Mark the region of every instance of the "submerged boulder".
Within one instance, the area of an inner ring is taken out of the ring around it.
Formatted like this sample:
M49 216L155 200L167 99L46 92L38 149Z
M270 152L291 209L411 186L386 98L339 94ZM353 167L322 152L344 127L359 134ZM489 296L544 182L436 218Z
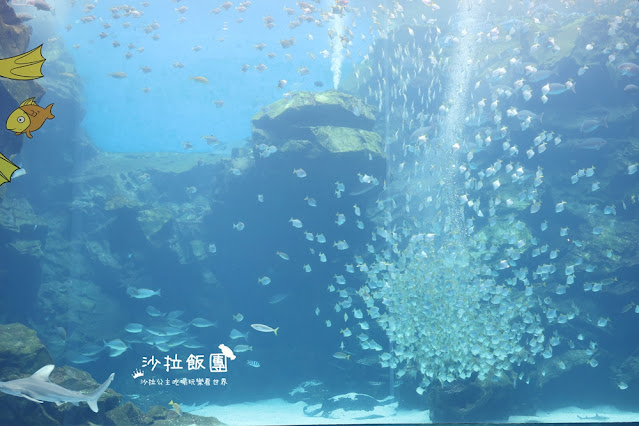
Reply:
M36 332L22 324L17 323L0 325L0 381L12 380L23 377L27 374L33 373L43 366L54 362L44 345L37 336Z
M384 145L381 137L372 131L375 124L374 109L357 97L336 91L332 90L320 93L304 92L297 92L266 107L252 118L252 138L256 147L254 151L255 158L270 156L273 150L268 154L258 147L262 144L273 147L283 153L293 152L304 153L310 158L314 158L324 153L333 154L364 152L376 157L384 157Z

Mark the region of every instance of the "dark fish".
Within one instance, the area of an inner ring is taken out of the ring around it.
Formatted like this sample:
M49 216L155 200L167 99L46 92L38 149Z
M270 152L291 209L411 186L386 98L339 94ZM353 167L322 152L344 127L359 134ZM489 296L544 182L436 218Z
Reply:
M588 119L583 122L580 129L582 133L589 133L595 130L601 126L605 127L606 128L608 127L607 120L607 116L604 117L600 119Z
M314 84L316 87L323 87L324 85L325 84L321 81L315 81Z
M546 80L552 76L554 74L556 74L556 71L550 70L538 70L537 72L531 75L528 79L531 82L535 82L533 83L540 82Z
M624 313L628 311L633 308L633 307L637 305L633 302L632 302L625 306L624 306L621 312L622 313Z
M585 139L579 141L574 144L574 146L581 149L598 150L607 143L606 139L595 137L591 138Z

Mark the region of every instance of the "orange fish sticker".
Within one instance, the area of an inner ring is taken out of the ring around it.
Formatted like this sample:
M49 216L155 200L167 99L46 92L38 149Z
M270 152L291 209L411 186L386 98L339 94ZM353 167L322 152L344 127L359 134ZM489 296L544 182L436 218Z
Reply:
M29 98L20 104L20 105L8 118L6 124L6 128L18 135L25 133L28 138L32 138L31 132L33 132L41 128L46 120L55 118L51 111L53 104L49 105L45 108L38 106L33 98Z

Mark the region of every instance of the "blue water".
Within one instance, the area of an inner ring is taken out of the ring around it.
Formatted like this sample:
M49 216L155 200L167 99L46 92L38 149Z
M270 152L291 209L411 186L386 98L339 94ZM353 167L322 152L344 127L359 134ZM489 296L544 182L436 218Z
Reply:
M331 21L290 29L283 3L255 0L243 14L232 8L214 16L210 2L154 2L147 7L135 4L145 15L112 19L109 10L115 2L100 1L91 12L59 4L54 17L40 13L34 21L30 47L44 43L43 53L66 50L82 88L84 115L57 106L55 121L46 124L17 156L29 175L11 182L1 205L28 200L37 218L20 218L29 228L40 221L56 231L56 241L47 240L42 260L22 259L8 268L7 281L27 280L30 285L6 290L11 305L2 322L22 322L36 329L58 364L88 370L98 382L115 372L113 388L144 409L169 402L225 404L279 397L317 402L332 395L356 391L380 398L396 395L402 408L434 409L429 392L467 382L452 368L428 379L419 369L429 369L458 351L465 357L492 320L526 303L544 333L538 353L523 360L515 350L506 357L508 368L491 370L485 380L512 394L497 416L570 406L613 405L636 412L639 313L623 307L638 300L637 290L637 175L628 173L628 166L637 163L636 115L637 97L622 90L628 84L639 84L637 76L619 76L618 63L637 62L639 8L634 1L619 2L600 18L608 23L622 14L625 18L615 34L606 36L607 26L581 22L590 32L576 39L574 52L554 65L552 82L576 81L576 90L540 100L545 81L530 84L522 68L553 56L550 37L600 5L522 2L508 13L506 1L483 5L481 19L470 23L484 35L500 27L499 42L482 41L474 59L483 72L471 71L465 98L454 97L463 77L455 69L434 68L427 56L455 63L455 43L445 36L459 36L461 13L447 3L436 13L419 2L402 2L407 20L381 32L376 23L394 3L352 2L344 23L352 32L349 57L342 58L340 85L376 110L375 130L385 142L386 159L369 161L366 155L318 160L293 152L260 159L237 176L228 171L240 155L253 156L251 117L289 92L332 90L336 57L319 53L330 46ZM80 142L82 134L103 152L170 152L178 163L184 155L223 158L219 166L194 167L178 176L149 171L154 193L139 179L148 166L111 172L122 179L82 181L93 152ZM226 374L145 369L146 378L226 378L228 386L145 386L130 376L146 357L205 355L219 352L218 345L252 345L252 351L237 353ZM192 349L179 345L167 352L138 340L141 335L124 332L125 324L138 323L151 328L166 327L168 316L154 319L145 310L151 305L163 313L180 310L179 321L200 317L217 322L217 327L182 330L178 334L203 346ZM368 285L377 307L418 340L412 346L401 343L404 338L375 320L357 291ZM173 217L155 239L147 240L137 220L143 210L170 209ZM131 347L122 354L99 353L92 362L78 363L81 352L112 339L121 339ZM486 287L511 289L512 298L502 304L492 296L463 307ZM146 206L108 210L104 202L123 194L141 199ZM512 107L545 115L525 129L505 111ZM609 125L586 135L578 129L583 120L609 115ZM500 122L495 122L491 106L497 85L509 86L515 95L499 99ZM47 292L67 285L68 306L47 306ZM322 381L321 391L289 397L291 390L306 380ZM127 286L161 290L161 295L140 300L127 296ZM502 44L512 15L529 25L512 33L513 42ZM515 315L502 331L507 340L527 326ZM429 126L428 143L421 147L409 135L421 126ZM517 256L511 251L519 237L517 221L530 232ZM482 126L465 123L484 97ZM365 350L357 336L364 333L383 347L381 351ZM562 295L555 288L565 283L568 265L575 265L575 280ZM501 169L478 188L479 173L499 162ZM596 151L579 145L589 137L605 138L607 143ZM421 348L435 335L441 338L438 357ZM514 85L523 77L534 94L528 102ZM353 305L337 311L338 291L347 290ZM569 176L591 166L595 174L571 185ZM253 322L279 327L277 336L252 330ZM550 308L575 317L562 324L547 316ZM542 132L555 132L541 152L533 139ZM103 18L112 28L78 21L87 14ZM371 366L361 361L393 353L394 369L374 358ZM541 355L555 334L561 338L548 360ZM370 268L380 268L378 275L360 273L356 255ZM326 244L305 240L304 231L325 235ZM211 209L194 220L184 218L202 204ZM380 185L361 183L357 173L375 175ZM454 114L456 101L462 113L447 129L446 112ZM539 265L555 264L554 274L534 274ZM56 86L49 90L39 104L56 102ZM210 148L201 136L214 134L222 145ZM606 282L601 292L583 291L591 282ZM588 54L584 44L596 39L599 55ZM49 59L43 68L45 78L59 70ZM249 335L248 341L228 337L233 328ZM501 195L493 226L488 208ZM433 233L433 243L416 244L412 239ZM198 259L191 243L199 240L206 252ZM459 198L465 194L481 208L482 215ZM532 333L522 332L521 345L528 352ZM423 54L424 67L414 66L418 43ZM278 42L294 36L297 44L284 50ZM97 258L100 251L115 260L110 268ZM526 53L537 40L545 56ZM490 72L503 65L508 71L503 80ZM267 14L274 18L275 28L268 30L262 22ZM526 280L506 281L526 267ZM474 243L478 233L487 236L485 249ZM527 204L522 208L507 209L507 199ZM346 240L350 249L339 252L333 243ZM477 143L476 134L485 139L489 128L494 141ZM345 183L346 190L338 199L335 182ZM542 203L538 213L529 213L533 199ZM335 225L336 213L346 214L346 224ZM128 186L105 188L106 183L129 181ZM142 29L156 21L160 28L147 34ZM535 289L529 300L521 296L528 285ZM302 229L291 227L290 217L302 220ZM205 76L210 84L194 82L189 76ZM390 294L403 301L391 311ZM486 319L486 323L462 322L463 317ZM66 156L64 170L50 162ZM601 237L592 234L594 225L605 226ZM594 353L582 356L590 342L596 342ZM301 167L309 176L300 179L292 171ZM126 48L129 42L146 49L142 53ZM107 74L124 71L128 77L118 80ZM556 204L566 200L566 211L555 213ZM337 285L334 275L344 275L347 285ZM267 287L256 282L265 275L272 280ZM306 196L317 199L317 208L306 204ZM615 205L615 214L603 214L604 207ZM501 126L508 126L507 137L498 138ZM254 67L261 62L269 68L260 74ZM519 184L510 178L522 166ZM537 256L532 253L546 244L549 250ZM368 321L371 330L361 330L359 321ZM354 203L361 207L362 217L354 216ZM364 319L354 319L354 309L362 310ZM286 295L279 303L268 303L276 295ZM548 259L551 250L560 250L556 260ZM268 45L262 52L252 47L260 42ZM290 262L279 258L277 251L288 253ZM597 204L597 213L588 213L588 204ZM345 264L354 265L356 273L346 273ZM585 64L590 68L580 77L577 70ZM517 66L507 66L510 57L519 59ZM411 296L420 296L416 306L410 307ZM242 323L232 320L237 313L245 315ZM329 10L329 1L312 4ZM190 9L183 15L173 9L183 6ZM519 154L510 155L508 149L516 144ZM619 41L629 46L615 52ZM511 242L497 232L517 237ZM496 176L503 186L493 190ZM348 326L353 336L340 334ZM413 350L416 358L401 358ZM534 185L536 172L544 178ZM597 180L602 189L590 190Z

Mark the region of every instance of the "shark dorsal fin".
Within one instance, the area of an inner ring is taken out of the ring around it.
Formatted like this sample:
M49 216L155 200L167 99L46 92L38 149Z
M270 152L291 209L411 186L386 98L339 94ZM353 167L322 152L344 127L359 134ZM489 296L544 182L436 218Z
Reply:
M55 367L55 365L47 365L41 368L32 375L32 378L41 380L45 381L49 381L49 376Z

